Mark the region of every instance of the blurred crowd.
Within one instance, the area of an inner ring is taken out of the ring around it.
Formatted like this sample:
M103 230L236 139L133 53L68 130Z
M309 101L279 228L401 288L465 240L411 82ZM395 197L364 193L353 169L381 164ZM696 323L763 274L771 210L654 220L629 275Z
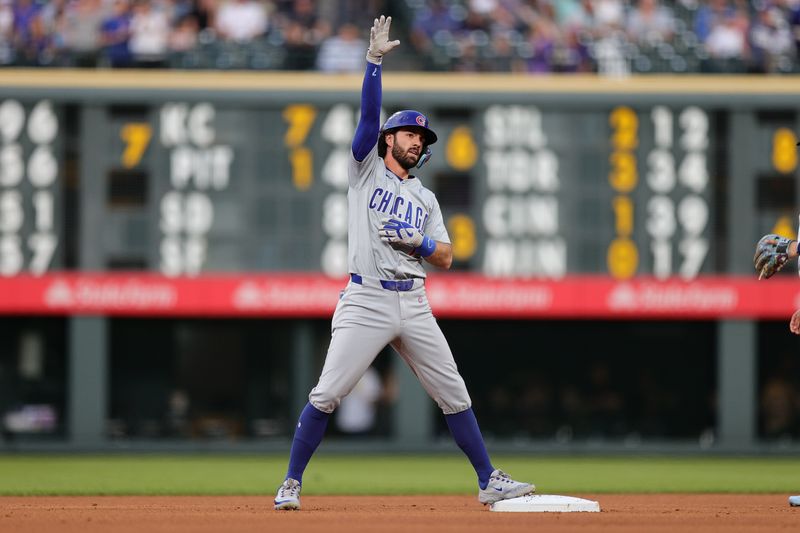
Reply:
M685 438L705 440L712 434L715 425L714 390L693 389L682 394L676 390L676 380L650 368L631 369L620 363L597 359L586 365L579 365L574 373L565 375L540 368L516 378L511 378L499 386L492 387L486 395L474 395L475 408L486 415L484 432L496 438L545 438L565 443L575 440L624 440L632 442L647 439Z
M471 71L562 72L599 72L607 74L709 72L793 72L797 70L797 52L800 47L800 0L713 0L702 2L694 0L471 0L464 2L440 0L410 2L418 7L411 34L415 47L427 61L424 67L433 69Z
M0 0L0 65L29 66L319 70L329 72L357 72L363 68L369 25L374 15L384 13L394 16L393 36L404 42L393 68L411 70L518 72L598 72L614 76L630 73L739 72L768 73L797 72L800 41L800 0L443 0L163 0Z

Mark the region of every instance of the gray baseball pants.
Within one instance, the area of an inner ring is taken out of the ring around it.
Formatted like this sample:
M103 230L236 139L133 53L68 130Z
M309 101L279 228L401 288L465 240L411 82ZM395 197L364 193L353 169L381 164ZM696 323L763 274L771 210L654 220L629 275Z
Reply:
M388 344L404 359L427 392L445 414L458 413L471 407L471 400L447 342L431 311L422 279L414 279L412 289L405 291L388 290L382 287L379 279L363 278L361 285L351 280L343 292L332 319L332 336L323 369L318 382L309 395L310 404L321 411L331 414L338 406L342 398L351 391L382 349Z

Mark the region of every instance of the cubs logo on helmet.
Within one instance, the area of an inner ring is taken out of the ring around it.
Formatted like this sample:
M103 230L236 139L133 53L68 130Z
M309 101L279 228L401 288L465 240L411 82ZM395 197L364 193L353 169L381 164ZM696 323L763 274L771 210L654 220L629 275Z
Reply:
M420 112L413 110L401 110L391 115L382 126L381 131L382 132L406 126L420 127L424 129L425 141L426 147L438 141L437 135L429 127L428 119Z

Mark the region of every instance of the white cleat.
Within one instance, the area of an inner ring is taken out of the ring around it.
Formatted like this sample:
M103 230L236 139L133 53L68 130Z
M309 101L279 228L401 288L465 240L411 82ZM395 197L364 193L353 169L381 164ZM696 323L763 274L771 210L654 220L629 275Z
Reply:
M492 504L499 501L524 496L535 492L535 487L533 484L514 481L506 474L500 470L493 470L486 488L479 490L479 494L478 498L481 504Z
M789 502L790 506L795 507L800 507L800 495L789 496Z
M274 510L300 510L301 508L299 497L300 496L301 486L297 480L288 477L279 488L274 503Z

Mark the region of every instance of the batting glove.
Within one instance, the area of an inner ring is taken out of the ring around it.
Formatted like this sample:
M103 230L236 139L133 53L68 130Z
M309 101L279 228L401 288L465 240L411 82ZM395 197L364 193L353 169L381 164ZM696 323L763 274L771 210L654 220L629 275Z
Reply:
M374 24L370 31L370 44L367 53L366 58L369 62L377 65L381 64L383 56L400 44L400 40L389 41L389 31L392 19L391 17L384 17L383 15L378 19L374 19Z
M428 257L436 250L436 241L418 231L413 225L404 221L393 218L383 218L381 222L382 226L379 232L381 240L389 244L401 244L413 247L412 254L413 255L418 253L421 257Z

